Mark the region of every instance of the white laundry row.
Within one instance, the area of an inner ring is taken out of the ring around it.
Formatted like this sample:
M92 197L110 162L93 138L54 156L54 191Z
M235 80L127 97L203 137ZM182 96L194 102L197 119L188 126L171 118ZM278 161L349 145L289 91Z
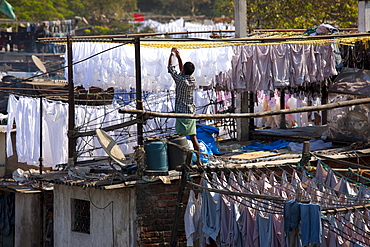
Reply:
M18 156L18 161L26 163L29 165L38 165L40 156L40 98L22 97L17 98L10 94L8 102L7 150L7 157L11 156L16 152ZM54 168L58 164L66 164L68 160L68 104L58 101L54 101L43 99L43 110L42 123L43 127L42 141L43 147L42 154L44 166ZM75 125L79 132L93 131L97 128L102 128L113 125L122 123L132 119L131 114L122 114L117 111L123 106L113 102L113 104L104 106L89 106L75 105ZM78 160L84 160L108 155L100 148L100 144L96 137L89 136L77 139L77 144ZM117 142L124 153L133 153L134 148L137 144L136 124L122 129L108 132ZM170 112L174 111L174 93L169 98L165 92L158 94L154 94L144 100L144 109L159 112ZM147 121L143 128L146 137L168 134L168 129L174 128L175 123L175 119L154 118ZM194 96L196 104L204 106L216 98L215 93L199 90L197 90ZM13 128L14 121L16 125L16 150L12 150L12 145L10 132ZM213 113L213 107L209 107L198 110L198 113ZM124 107L130 109L135 109L135 103L133 102Z
M119 45L111 43L89 43L85 42L81 43L77 42L73 44L73 61L77 62L92 56L107 49L111 49L74 66L74 82L75 86L82 86L86 88L93 86L99 87L105 89L112 87L116 89L126 89L132 87L136 88L135 65L135 51L133 45ZM192 61L195 65L196 69L193 75L196 77L198 85L209 85L217 73L221 72L225 72L231 69L231 59L233 55L232 47L218 47L216 48L188 49L181 49L180 52L183 62ZM141 47L142 83L142 90L146 91L155 92L163 90L173 90L175 85L167 70L170 48L146 47ZM66 79L69 72L65 69ZM110 48L117 47L113 49Z
M280 100L280 96L276 90L274 93L274 97L271 97L269 92L265 94L262 90L257 92L257 102L255 102L254 111L256 112L260 112L277 110L281 110ZM285 115L285 120L287 127L303 127L315 125L314 123L315 119L315 114L321 117L321 111L315 111L309 113L307 112L288 114ZM293 94L285 94L285 109L292 109L309 106L309 102L313 106L321 105L321 98L318 96L313 98L305 96L303 97ZM280 126L280 122L281 116L277 115L273 116L269 116L261 118L257 118L254 120L255 126L259 128L264 127L278 128Z
M187 22L182 18L173 21L168 23L161 23L150 19L142 22L142 27L149 27L155 31L155 32L162 33L181 32L202 31L229 30L235 30L235 26L231 23L225 23L205 24L201 24L197 23ZM211 33L190 33L185 35L183 34L179 34L169 35L173 38L179 38L183 37L194 38L204 38L206 39L211 37ZM234 33L230 34L234 36Z
M179 49L183 62L191 61L196 65L194 75L199 86L214 86L218 84L223 85L226 90L246 90L250 91L265 90L272 90L276 88L289 86L294 87L307 83L318 82L337 74L334 56L335 46L314 44L310 45L284 44L276 45L248 45L199 48L198 47ZM73 61L77 62L87 58L91 58L75 65L73 77L75 85L87 88L94 86L106 89L110 87L117 89L127 89L136 85L135 72L135 51L133 45L122 45L110 43L103 43L75 42L73 46ZM167 70L170 48L141 46L142 91L156 92L164 90L173 90L175 85ZM69 71L65 70L66 79Z

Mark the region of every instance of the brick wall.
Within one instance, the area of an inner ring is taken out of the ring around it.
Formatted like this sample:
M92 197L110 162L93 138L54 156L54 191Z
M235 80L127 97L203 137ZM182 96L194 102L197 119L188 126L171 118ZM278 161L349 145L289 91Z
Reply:
M171 233L176 207L179 184L179 180L172 180L170 184L163 184L162 182L152 183L141 185L136 188L137 206L137 211L138 241L138 246L153 247L170 246ZM184 228L184 223L183 219L186 205L188 198L188 191L186 188L183 198L184 207L182 207L180 219L179 219L177 240L178 242L178 246L186 246L186 238Z
M43 233L44 241L44 245L45 247L52 246L54 245L53 240L53 233L54 235L53 228L53 190L47 191L45 189L43 196L43 200L44 226L44 235Z

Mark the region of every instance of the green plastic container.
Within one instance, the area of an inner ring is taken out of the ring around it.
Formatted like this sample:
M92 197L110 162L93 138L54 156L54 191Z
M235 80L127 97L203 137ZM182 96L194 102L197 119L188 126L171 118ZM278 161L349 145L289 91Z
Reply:
M155 141L156 142L148 142L144 143L144 149L146 153L146 155L145 162L147 167L146 168L147 170L158 171L168 171L168 165L167 148L167 144L168 143Z

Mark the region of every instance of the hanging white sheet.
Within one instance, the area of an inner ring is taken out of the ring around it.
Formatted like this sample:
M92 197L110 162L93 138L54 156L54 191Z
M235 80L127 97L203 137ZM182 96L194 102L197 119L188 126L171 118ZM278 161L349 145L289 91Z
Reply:
M203 24L194 23L190 22L185 22L183 18L181 18L174 21L167 23L161 23L150 19L142 22L142 27L149 27L155 31L155 32L162 33L179 32L204 31L227 30L235 30L235 26L233 24L227 23ZM188 37L189 38L209 38L213 33L190 33L188 34L178 34L170 35L171 37L176 38ZM227 35L234 35L234 32L228 32ZM216 33L220 35L223 33Z
M8 105L9 119L7 129L7 157L12 156L13 154L10 132L13 126L13 121L15 121L16 126L16 152L18 156L18 161L26 163L29 165L39 165L40 151L40 118L39 99L26 97L20 97L17 100L14 95L10 95ZM44 158L43 165L46 167L54 167L58 164L63 164L67 163L68 157L68 141L67 137L68 127L68 104L43 99L43 122L42 120L43 129L42 140L43 144L42 157ZM118 113L119 106L115 105L102 107L76 106L75 110L76 114L76 126L86 126L79 131L88 131L107 126L107 124L115 124L124 122L123 115ZM81 150L86 152L93 147L99 147L98 141L94 138L85 137L77 139L77 147L83 148ZM106 155L102 149L89 151L90 155L104 156ZM89 139L88 143L85 139Z
M18 161L26 163L29 165L39 165L40 152L40 108L39 98L21 97L17 98L10 94L8 104L7 148L7 157L13 156L13 152L10 131L12 130L14 121L16 124L16 152L18 156ZM67 137L68 127L68 104L60 102L43 99L43 150L42 157L44 158L43 165L47 167L54 167L58 164L65 164L68 160L68 141ZM76 127L80 132L93 131L97 128L101 128L125 122L132 119L131 114L122 114L117 111L123 106L113 102L113 104L104 106L85 106L77 105L75 108L75 123ZM89 136L77 138L77 144L78 160L84 160L96 157L107 156L103 149L99 149L100 144L96 137ZM134 148L137 144L136 129L136 124L123 129L107 132L115 138L124 153L134 153ZM159 94L154 94L144 100L144 109L159 112L170 112L174 111L174 97L169 97L167 92ZM175 124L175 119L155 118L147 121L143 128L146 137L154 136L169 135L169 130L173 129ZM210 100L215 100L215 96L214 92L210 92L197 90L194 97L199 106L204 106L209 104ZM207 107L198 109L197 113L213 113L213 107ZM135 109L134 102L124 107L130 109Z
M75 64L74 69L74 82L75 86L82 86L87 89L92 86L99 87L105 89L112 87L116 89L136 88L135 75L135 51L133 45L125 45L109 43L91 43L85 42L79 43L77 42L72 45L73 62L75 63L84 59L91 57L85 61ZM193 62L196 68L194 74L197 80L197 84L203 86L207 86L211 84L215 75L221 72L228 72L231 68L231 59L233 55L232 47L219 47L215 48L180 49L181 57L184 63L188 61ZM155 92L163 90L173 90L175 85L167 70L168 60L170 53L170 48L145 47L141 46L142 91L148 91ZM108 49L112 49L96 56L92 56ZM66 78L68 78L68 72L66 68L65 73Z

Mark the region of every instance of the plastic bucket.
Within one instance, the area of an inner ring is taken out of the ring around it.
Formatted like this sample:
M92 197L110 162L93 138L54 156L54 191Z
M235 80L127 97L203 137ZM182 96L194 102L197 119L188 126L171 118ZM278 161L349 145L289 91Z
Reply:
M181 166L185 164L187 153L187 152L180 148L175 145L170 144L174 143L182 147L187 148L188 148L188 145L187 138L184 136L175 135L167 139L171 143L168 143L168 162L169 168L170 170L174 170L177 166Z
M147 167L146 168L147 170L160 171L168 171L168 165L167 148L167 144L164 142L160 142L154 141L156 142L146 142L144 145L144 149L146 153L146 155L145 162Z

